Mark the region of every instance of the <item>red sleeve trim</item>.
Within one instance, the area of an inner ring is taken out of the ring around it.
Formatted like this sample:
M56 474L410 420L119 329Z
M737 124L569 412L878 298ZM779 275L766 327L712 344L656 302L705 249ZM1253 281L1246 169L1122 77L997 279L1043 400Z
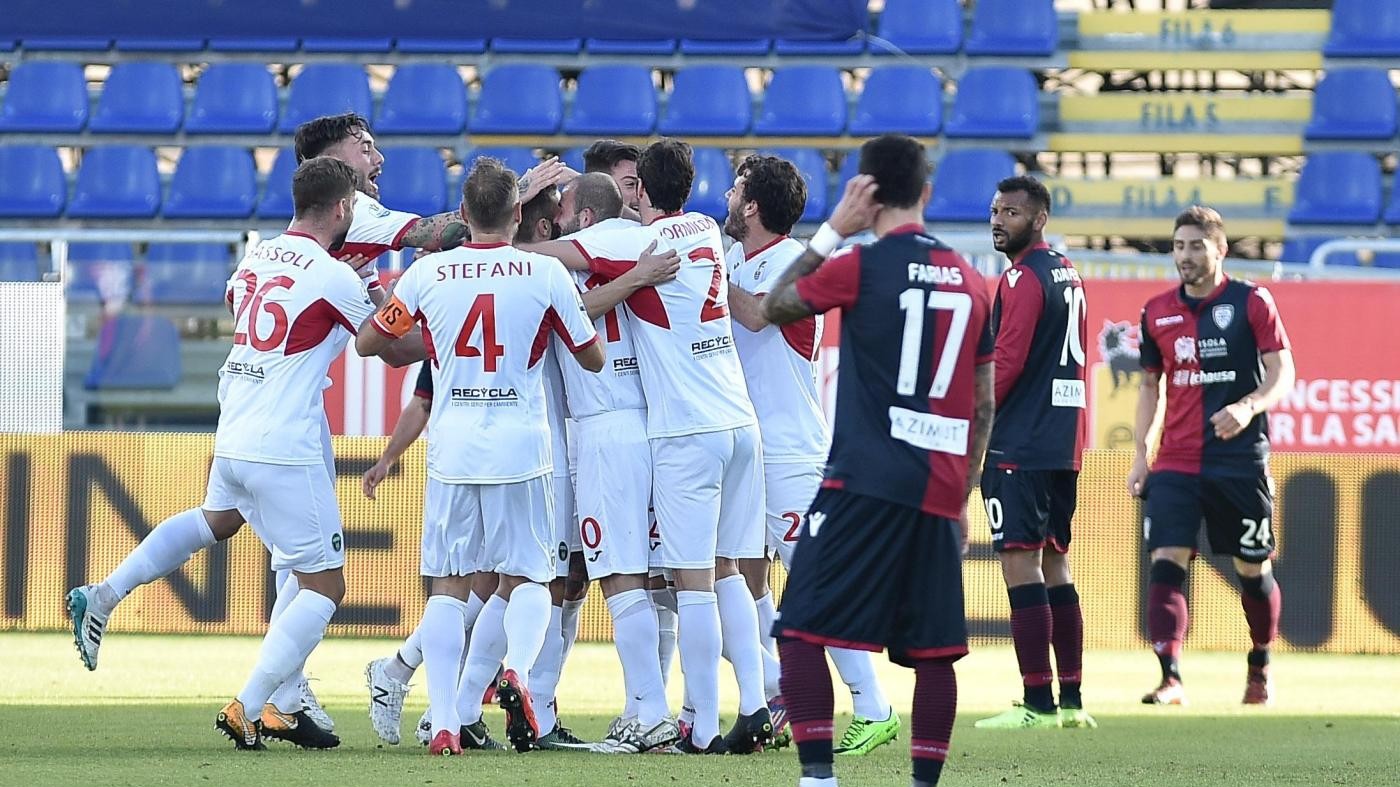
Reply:
M407 233L417 222L421 220L421 217L414 217L405 222L405 223L395 235L389 248L392 250L400 250L403 248L402 239Z
M344 260L357 255L363 255L370 258L376 258L386 252L399 247L392 247L386 244L361 242L346 242L334 253L335 259Z
M789 347L806 361L816 361L816 315L810 315L793 322L779 326L781 333Z
M814 313L822 313L836 307L849 308L854 305L858 296L860 273L860 246L854 246L830 259L811 273L798 279L795 284L797 294Z

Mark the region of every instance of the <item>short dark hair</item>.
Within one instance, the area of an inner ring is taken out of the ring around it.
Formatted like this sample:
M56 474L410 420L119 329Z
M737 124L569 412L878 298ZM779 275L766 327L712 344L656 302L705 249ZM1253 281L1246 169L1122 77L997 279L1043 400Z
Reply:
M874 198L882 205L894 208L909 208L917 205L925 183L928 182L930 171L929 163L922 144L912 137L899 134L885 134L865 142L860 148L859 173L874 176L878 187Z
M1192 205L1177 216L1174 225L1174 231L1183 226L1192 226L1199 227L1207 237L1222 243L1226 241L1226 236L1224 220L1218 211L1212 208L1200 205Z
M506 228L512 217L512 213L519 196L517 176L499 159L483 155L476 160L463 185L463 198L474 234Z
M354 112L347 112L342 114L318 117L300 124L296 129L294 136L294 149L298 163L321 155L330 147L349 137L370 131L370 125L366 118Z
M623 206L621 194L616 184L609 175L599 172L583 174L567 187L574 193L574 209L576 213L588 208L593 210L597 221L620 217Z
M743 192L740 196L743 201L752 201L757 203L760 222L767 231L781 235L787 235L803 214L807 199L806 183L794 165L788 161L771 155L749 155L739 165L737 174L744 178Z
M295 216L302 217L325 212L341 200L350 196L356 191L357 179L355 171L347 164L337 159L322 156L313 158L301 163L292 176L292 190Z
M695 174L691 146L680 140L672 138L663 138L644 148L638 160L638 175L653 207L667 213L680 211L689 197Z
M584 173L602 172L609 173L619 163L625 161L637 162L640 158L641 150L637 145L610 139L603 139L592 143L583 153Z
M1027 194L1033 203L1037 205L1040 210L1044 210L1047 214L1051 211L1052 201L1050 193L1046 186L1039 180L1028 175L1022 175L1005 178L997 183L997 191L1001 193L1010 193L1021 192Z
M521 221L516 233L515 243L529 243L550 239L534 237L534 230L536 223L541 219L549 219L553 221L558 210L559 200L559 191L556 186L551 185L536 195L530 200L522 205L521 212Z

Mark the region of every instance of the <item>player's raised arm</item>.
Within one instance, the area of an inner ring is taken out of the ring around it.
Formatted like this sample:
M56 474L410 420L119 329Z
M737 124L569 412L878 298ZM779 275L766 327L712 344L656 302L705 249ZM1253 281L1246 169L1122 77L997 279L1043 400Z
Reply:
M770 323L787 324L816 313L824 312L843 303L836 301L817 303L805 300L799 292L798 281L815 273L845 238L871 226L881 207L876 200L877 183L872 175L857 175L847 183L842 198L834 210L830 219L821 226L809 242L807 250L786 270L763 300L763 315ZM849 267L858 272L858 257L851 260Z
M416 219L404 230L400 240L401 245L429 251L440 251L454 248L465 242L469 235L468 227L460 212L454 210Z

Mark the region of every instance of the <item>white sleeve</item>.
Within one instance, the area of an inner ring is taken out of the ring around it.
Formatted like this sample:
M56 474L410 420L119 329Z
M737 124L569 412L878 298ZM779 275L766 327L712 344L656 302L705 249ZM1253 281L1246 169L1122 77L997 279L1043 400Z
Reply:
M412 213L390 210L368 195L359 192L356 199L352 223L343 246L335 252L337 256L343 258L357 254L376 257L385 252L402 248L402 237L420 217Z
M553 329L571 353L576 353L598 339L593 322L588 318L587 310L571 277L562 264L552 260L553 264L549 266L550 320Z
M342 263L334 263L344 269L331 276L327 286L326 299L335 309L339 316L337 320L353 334L375 312L376 308L370 299L361 280L347 267Z
M736 270L744 261L744 251L742 242L736 241L730 246L725 255L726 267L731 279L735 278L734 274Z
M755 295L764 295L769 292L785 272L797 259L800 255L781 255L771 256L759 267L757 280L739 285Z

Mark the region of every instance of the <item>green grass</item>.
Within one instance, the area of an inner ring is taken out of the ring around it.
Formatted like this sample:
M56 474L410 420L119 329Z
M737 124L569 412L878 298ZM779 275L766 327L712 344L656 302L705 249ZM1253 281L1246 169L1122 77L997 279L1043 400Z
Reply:
M381 746L368 725L361 671L367 659L392 652L395 642L364 640L329 640L313 657L308 669L345 742L336 752L302 752L275 743L263 754L236 753L211 727L215 711L237 689L256 655L257 641L249 638L110 636L98 672L83 671L66 635L0 633L5 678L0 687L0 785L80 784L125 785L179 784L488 785L791 785L798 779L796 756L790 751L747 758L608 757L577 753L477 754L458 759L429 759L410 734L426 698L421 679L406 708L404 745ZM1244 662L1238 654L1189 654L1185 663L1191 707L1150 709L1136 700L1153 681L1156 662L1146 653L1093 653L1086 659L1086 701L1102 725L1097 731L1051 730L1028 733L975 731L970 722L1003 708L1017 693L1013 656L1008 648L981 647L959 664L961 701L945 785L1103 785L1380 784L1395 784L1393 753L1400 741L1394 687L1400 680L1400 659L1282 654L1275 662L1277 704L1269 709L1241 708ZM566 721L585 738L600 735L621 697L620 674L610 645L580 645L567 665L559 699ZM844 785L907 785L910 674L881 661L881 678L907 725L899 741L864 758L838 758L837 772ZM726 710L737 702L728 675L722 670ZM837 712L850 711L838 681ZM500 712L492 710L487 720L499 734ZM672 681L672 705L678 705L678 681Z

